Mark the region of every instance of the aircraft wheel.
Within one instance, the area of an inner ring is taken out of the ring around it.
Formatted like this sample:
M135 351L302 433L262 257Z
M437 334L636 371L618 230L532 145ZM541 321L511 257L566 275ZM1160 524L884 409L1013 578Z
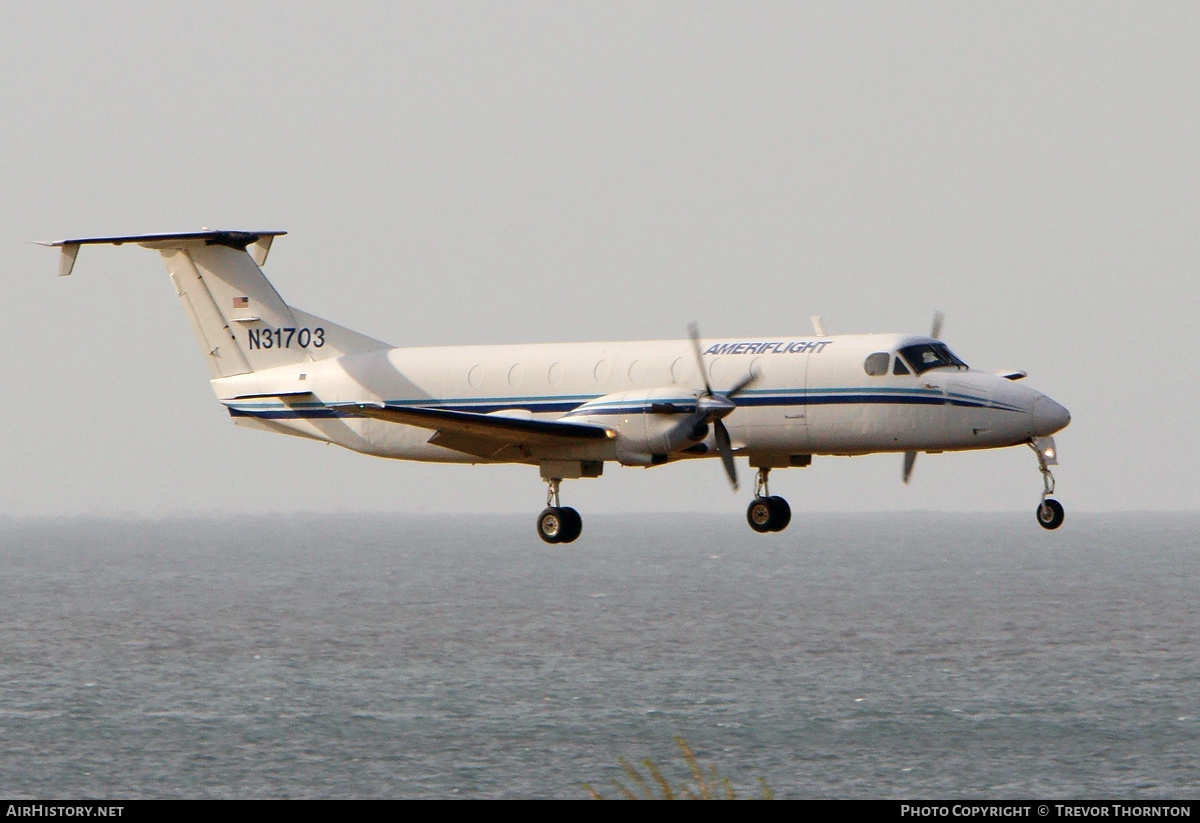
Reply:
M582 529L582 519L578 512L572 507L562 507L558 510L562 522L562 526L558 542L565 543L569 543L575 540L580 536Z
M776 507L772 503L773 498L760 497L752 500L747 510L747 521L753 530L760 533L765 533L772 530L772 523Z
M1036 514L1039 525L1048 530L1054 530L1061 526L1065 517L1063 506L1055 499L1047 497L1037 509Z
M776 496L772 496L767 499L771 508L771 515L768 526L770 531L777 532L784 530L790 524L791 514L790 506L784 498Z
M565 531L566 522L561 513L561 509L553 507L548 507L539 515L537 523L538 535L543 541L553 544L561 542Z

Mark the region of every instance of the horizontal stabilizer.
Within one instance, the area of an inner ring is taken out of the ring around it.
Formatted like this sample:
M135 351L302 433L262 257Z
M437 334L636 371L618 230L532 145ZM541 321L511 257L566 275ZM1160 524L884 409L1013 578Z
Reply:
M199 243L210 246L224 246L242 251L249 251L256 264L260 266L264 265L274 237L284 235L286 231L257 231L205 230L190 232L76 238L56 241L34 241L39 245L62 248L59 276L69 276L81 245L120 245L132 243L155 249L183 248L190 244Z

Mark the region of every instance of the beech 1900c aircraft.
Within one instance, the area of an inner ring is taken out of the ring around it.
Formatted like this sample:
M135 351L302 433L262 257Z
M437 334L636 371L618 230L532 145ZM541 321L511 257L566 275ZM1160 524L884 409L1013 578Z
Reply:
M809 466L813 455L904 454L902 479L908 483L917 453L1030 445L1037 457L1044 484L1036 520L1047 530L1062 525L1064 509L1053 497L1054 434L1069 424L1069 412L1047 396L1015 383L1025 372L989 373L971 369L938 340L942 315L936 314L931 334L826 335L819 317L813 317L814 333L704 340L693 325L687 340L397 348L287 305L261 272L273 240L284 231L202 231L186 233L82 238L42 244L61 248L60 276L70 274L81 245L133 243L159 251L212 374L211 386L237 425L326 441L366 454L408 460L459 463L519 463L537 466L548 487L547 506L537 520L538 535L548 543L573 542L583 528L578 512L559 503L561 480L600 476L607 461L646 468L686 459L718 456L735 490L738 486L735 457L743 454L758 474L746 518L756 532L780 531L788 525L791 510L783 498L768 493L771 469Z

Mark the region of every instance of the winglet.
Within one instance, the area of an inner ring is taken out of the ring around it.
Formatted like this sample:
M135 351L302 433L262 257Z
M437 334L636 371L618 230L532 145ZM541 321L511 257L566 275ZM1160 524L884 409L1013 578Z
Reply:
M272 244L275 234L264 234L257 239L251 246L250 254L255 263L261 268L264 266Z
M61 247L61 252L59 270L58 276L62 277L69 276L73 269L74 264L80 248L80 242L64 241L33 241L38 245L49 247Z
M58 276L62 277L69 276L72 272L81 245L77 243L68 243L61 246L61 252Z
M815 334L820 337L826 337L827 333L824 326L822 317L819 315L811 315L811 319L814 331Z

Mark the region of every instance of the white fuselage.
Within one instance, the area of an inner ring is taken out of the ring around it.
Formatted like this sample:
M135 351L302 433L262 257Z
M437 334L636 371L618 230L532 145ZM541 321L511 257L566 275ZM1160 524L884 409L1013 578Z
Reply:
M133 243L159 251L212 378L213 389L238 425L326 441L363 453L396 459L456 463L518 463L536 465L547 484L547 506L538 518L538 535L547 543L570 543L582 534L579 512L559 500L561 480L600 476L606 462L648 467L686 458L718 456L734 489L738 487L735 453L757 470L747 521L757 533L780 532L792 518L787 501L768 492L768 475L773 468L810 465L812 456L904 452L902 480L908 483L918 452L996 448L1028 443L1036 453L1044 487L1036 518L1042 527L1055 530L1063 523L1063 507L1053 498L1056 451L1051 436L1070 422L1068 411L1045 395L1015 383L1025 372L994 374L972 370L938 340L942 315L936 313L930 336L892 334L827 336L814 316L815 337L807 334L702 341L694 324L686 340L399 348L288 305L261 272L273 241L282 231L204 231L77 238L44 243L60 249L59 275L70 275L81 246Z
M656 451L656 429L673 422L651 411L650 403L694 401L705 385L688 340L657 341L397 348L298 364L213 380L214 389L239 424L327 440L360 452L391 458L441 462L487 462L479 457L429 443L431 430L342 414L331 405L371 402L603 425L615 433L613 440L579 444L525 459L616 460L632 466L665 462ZM950 367L897 375L894 365L899 348L938 341L915 334L795 335L701 341L704 362L713 391L722 392L752 372L759 377L735 399L737 408L724 419L735 449L753 460L819 454L962 450L1011 446L1054 433L1069 422L1067 410L1040 393L992 373ZM863 363L873 353L888 354L884 373L869 374ZM673 450L666 459L714 455L710 432L707 449Z

